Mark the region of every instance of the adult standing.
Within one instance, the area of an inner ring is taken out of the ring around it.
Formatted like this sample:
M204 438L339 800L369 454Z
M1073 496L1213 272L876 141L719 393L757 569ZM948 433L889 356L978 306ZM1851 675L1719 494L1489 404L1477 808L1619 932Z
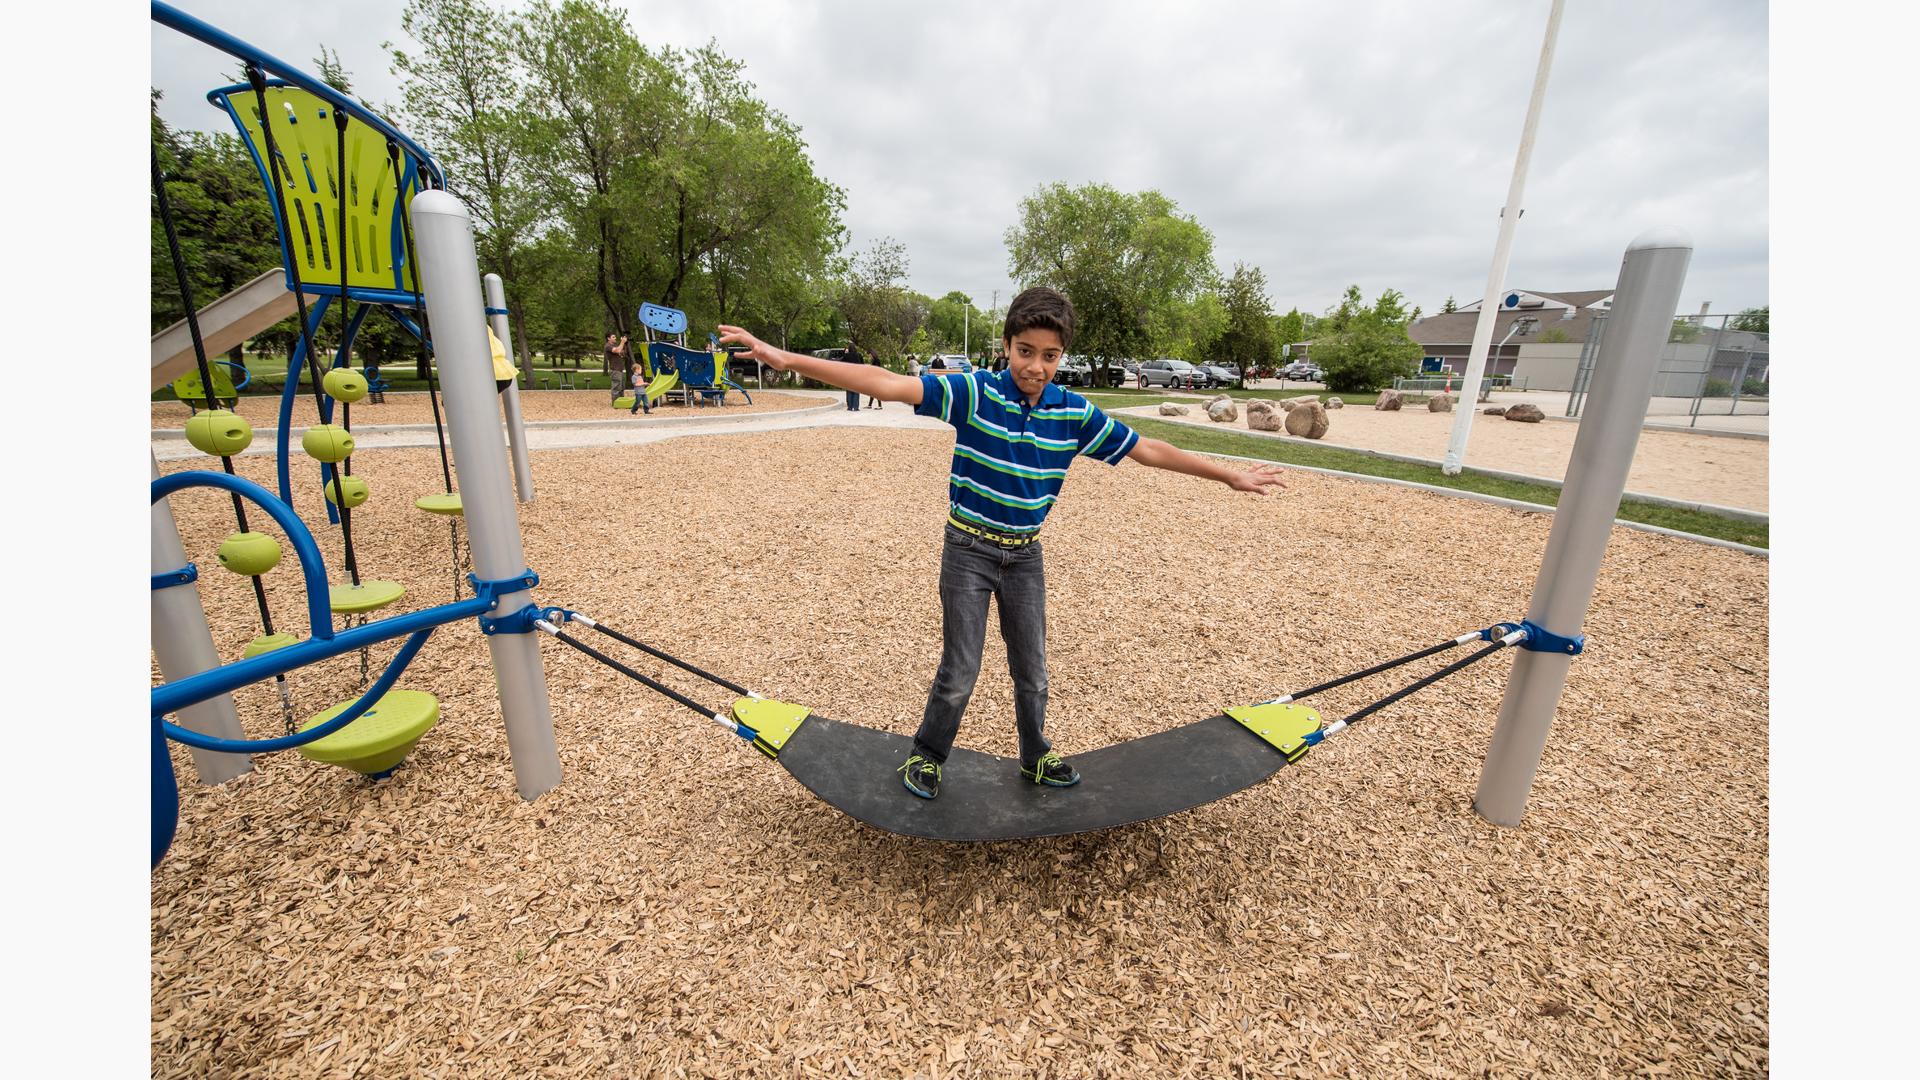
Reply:
M628 349L627 339L616 332L610 332L607 337L604 349L604 369L609 376L610 390L610 403L621 397L628 377Z
M858 348L850 341L847 347L842 353L840 359L845 362L853 364L863 364L864 361ZM845 394L846 406L849 411L859 411L860 406L859 402L860 396L859 392L854 390L847 390Z
M866 408L884 408L884 402L877 397L869 396ZM868 359L868 363L872 366L884 366L877 353L872 355Z

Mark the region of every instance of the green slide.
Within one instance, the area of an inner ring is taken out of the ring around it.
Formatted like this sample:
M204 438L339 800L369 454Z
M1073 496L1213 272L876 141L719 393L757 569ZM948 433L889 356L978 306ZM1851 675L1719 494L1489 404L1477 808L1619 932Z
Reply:
M656 376L646 390L647 401L650 404L658 400L666 393L674 388L678 381L678 372L665 372Z

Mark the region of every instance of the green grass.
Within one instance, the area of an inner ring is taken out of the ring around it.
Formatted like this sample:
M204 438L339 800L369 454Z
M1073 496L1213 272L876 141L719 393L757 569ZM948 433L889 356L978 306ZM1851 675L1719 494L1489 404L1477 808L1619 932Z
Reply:
M1238 456L1412 482L1555 507L1561 494L1560 488L1486 476L1470 472L1448 477L1439 468L1382 458L1337 448L1303 444L1130 416L1126 422L1142 434L1193 451ZM1769 525L1698 511L1684 510L1628 499L1622 501L1617 518L1762 548L1769 547Z

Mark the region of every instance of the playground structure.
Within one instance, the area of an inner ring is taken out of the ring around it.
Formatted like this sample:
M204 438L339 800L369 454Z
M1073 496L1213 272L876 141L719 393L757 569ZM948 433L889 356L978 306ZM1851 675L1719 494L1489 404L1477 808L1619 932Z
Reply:
M1584 620L1650 390L1651 368L1675 307L1691 248L1680 237L1651 233L1634 242L1623 261L1603 381L1595 386L1527 619L1467 633L1383 664L1177 729L1089 753L1103 779L1069 791L1006 784L1010 762L962 753L953 766L974 793L928 804L872 779L903 753L904 738L768 699L565 608L536 606L514 506L514 477L523 500L532 498L522 438L510 471L499 432L483 317L507 340L500 280L490 276L483 303L470 219L427 154L379 119L312 78L158 1L154 19L243 60L249 81L208 95L234 117L275 197L288 286L302 315L302 338L283 393L276 456L278 493L235 476L227 459L251 436L211 409L194 445L223 456L227 471L157 475L153 484L153 631L165 683L152 691L154 861L170 843L179 796L165 739L191 746L204 780L231 775L238 755L299 747L374 776L389 771L438 716L432 696L394 686L435 627L475 617L487 637L519 794L533 800L561 779L536 629L723 726L779 762L809 790L848 815L893 833L950 840L1025 838L1104 829L1187 810L1257 783L1367 716L1505 648L1521 648L1474 803L1488 819L1517 826ZM439 356L448 416L441 461L447 491L425 510L462 516L471 530L473 597L336 631L334 614L361 615L401 599L397 586L360 582L351 551L351 510L369 491L351 472L350 406L367 388L347 366L354 330L373 308L399 321ZM291 541L307 590L308 638L278 640L232 663L219 663L167 499L200 486L228 491L243 525L221 561L254 578L279 562L278 545L246 528L242 501L269 515ZM242 740L230 691L394 639L405 639L371 687L278 739ZM306 368L322 423L308 429L302 448L319 460L329 522L340 525L352 584L328 584L318 544L293 507L289 446L292 406ZM684 348L685 313L646 304L642 324L680 342L648 341L662 393L725 397L721 355ZM1328 722L1299 699L1478 641L1485 646L1347 717ZM712 709L649 678L568 633L574 622L740 694L728 709ZM335 300L346 323L333 369L321 376L310 338ZM187 318L202 382L219 390L192 314ZM359 171L380 148L394 180ZM328 287L302 279L300 266L340 275ZM287 145L298 146L299 170L282 171ZM463 482L455 493L447 442ZM320 297L311 316L304 311L307 291ZM314 133L334 130L333 150ZM321 742L359 727L326 750Z
M683 311L643 302L637 317L648 335L643 345L652 377L644 392L649 403L676 396L685 404L714 403L724 405L727 389L738 390L750 405L752 400L745 389L728 376L725 357L729 354L710 333L711 352L690 349L684 345L689 322ZM615 407L631 408L634 403L631 396L615 400Z

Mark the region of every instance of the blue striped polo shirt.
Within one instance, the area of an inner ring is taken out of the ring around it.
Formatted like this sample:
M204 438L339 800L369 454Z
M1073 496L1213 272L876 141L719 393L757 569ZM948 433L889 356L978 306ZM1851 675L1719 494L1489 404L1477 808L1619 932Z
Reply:
M1084 455L1117 466L1140 440L1138 434L1079 395L1049 382L1037 405L1030 405L1009 371L921 376L924 396L915 413L949 422L957 431L950 482L950 514L962 521L1009 535L1036 534L1057 497L1074 455Z

